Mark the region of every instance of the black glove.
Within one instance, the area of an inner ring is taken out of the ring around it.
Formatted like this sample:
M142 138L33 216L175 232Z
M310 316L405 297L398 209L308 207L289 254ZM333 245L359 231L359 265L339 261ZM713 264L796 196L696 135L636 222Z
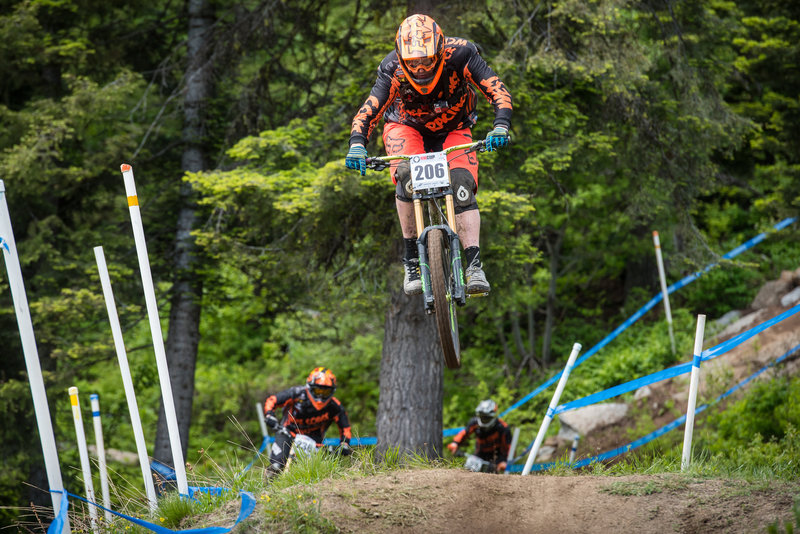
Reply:
M266 426L272 430L276 430L280 425L279 421L273 413L267 413L265 416L265 420Z
M348 456L352 454L353 451L350 445L346 442L342 442L339 447L339 453L344 456Z

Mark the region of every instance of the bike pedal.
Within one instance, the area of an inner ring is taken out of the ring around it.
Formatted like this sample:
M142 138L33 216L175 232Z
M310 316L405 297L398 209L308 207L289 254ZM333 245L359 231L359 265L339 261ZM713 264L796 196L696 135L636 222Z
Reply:
M478 298L485 297L489 296L489 292L483 292L479 293L475 293L467 294L467 298Z

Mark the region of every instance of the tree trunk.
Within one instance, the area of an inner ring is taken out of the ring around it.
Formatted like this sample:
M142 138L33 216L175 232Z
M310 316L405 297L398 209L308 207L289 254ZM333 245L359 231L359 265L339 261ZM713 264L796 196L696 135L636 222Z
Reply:
M386 314L384 339L380 375L380 393L377 420L378 451L382 453L391 448L398 447L401 453L415 453L434 459L441 455L443 423L442 409L443 393L443 358L434 319L426 315L419 295L411 297L400 291L392 295L390 307Z
M197 220L195 195L190 184L182 180L180 188L180 202L173 259L174 275L166 351L183 453L186 458L191 419L196 359L199 340L199 325L201 312L202 282L195 268L197 264L197 248L191 233ZM203 143L205 132L205 105L211 91L212 79L208 63L213 20L206 0L188 0L189 25L187 47L186 88L185 88L182 168L185 173L206 170ZM162 400L159 416L153 457L170 466L172 457Z

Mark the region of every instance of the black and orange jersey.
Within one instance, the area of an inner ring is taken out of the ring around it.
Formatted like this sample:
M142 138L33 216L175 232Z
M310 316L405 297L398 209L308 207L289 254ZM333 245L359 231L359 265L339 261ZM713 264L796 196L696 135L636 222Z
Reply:
M369 96L352 121L350 143L357 142L366 143L380 119L412 126L423 134L436 134L473 126L477 118L476 110L477 98L474 86L491 102L495 114L494 125L510 128L512 112L512 101L510 93L496 74L480 55L476 46L465 39L448 37L445 42L444 56L445 60L443 73L431 93L424 95L417 92L406 78L395 51L390 52L381 63L378 69L376 81Z
M326 432L332 423L337 422L341 441L349 444L351 437L351 429L346 411L337 398L331 397L329 402L320 410L316 409L308 399L306 386L294 386L290 388L268 397L264 405L264 414L273 413L277 407L282 408L281 424L294 435L298 433L307 435L318 443L322 443Z
M496 464L507 460L511 441L511 434L509 426L503 420L498 418L492 426L486 429L480 428L477 416L472 418L468 423L467 426L456 435L453 441L460 446L466 444L472 434L475 434L476 440L476 455L483 459Z

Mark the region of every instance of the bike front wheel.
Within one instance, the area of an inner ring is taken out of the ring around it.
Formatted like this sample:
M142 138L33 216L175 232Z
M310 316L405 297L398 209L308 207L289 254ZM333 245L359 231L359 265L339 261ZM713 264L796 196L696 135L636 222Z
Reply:
M434 308L440 341L446 366L451 369L456 369L461 366L460 357L460 349L456 305L452 292L454 286L451 259L450 241L441 229L434 229L429 232L427 237L428 247L428 257L431 275L431 287L434 299Z

